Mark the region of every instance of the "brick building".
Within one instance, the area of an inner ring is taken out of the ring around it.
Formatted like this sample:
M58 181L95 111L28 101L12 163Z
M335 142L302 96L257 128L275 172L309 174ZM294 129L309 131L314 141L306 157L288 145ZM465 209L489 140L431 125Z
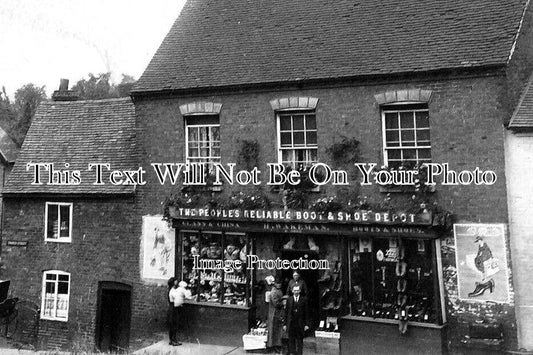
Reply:
M264 278L272 274L287 283L292 270L194 271L194 256L208 260L246 260L249 254L264 259L327 260L331 270L308 270L301 273L308 284L314 330L328 317L338 320L340 341L329 349L347 354L357 352L454 353L465 347L486 351L516 350L527 345L527 312L514 310L524 278L516 276L522 268L513 257L513 239L507 230L512 196L507 194L504 126L509 123L532 69L532 13L526 2L476 1L457 3L429 1L377 2L264 1L187 1L186 5L132 92L132 101L116 100L97 102L54 102L41 105L7 187L2 256L7 264L6 277L12 279L12 292L43 303L42 339L50 348L86 344L105 349L124 346L133 336L149 337L165 328L166 288L160 287L172 273L190 283L196 299L186 304L185 334L194 341L240 345L244 334L266 313ZM299 168L321 162L348 172L349 186L285 187L231 185L194 187L159 182L151 163L186 163L236 163L239 170L256 166L264 173L271 162ZM448 163L451 170L492 170L498 178L493 185L443 185L439 177L435 190L359 184L362 178L353 162L364 162L396 168L429 162ZM122 169L146 168L146 184L135 186L92 185L93 172L82 172L82 184L75 186L32 185L25 164L30 162L68 163L83 171L94 160ZM114 323L103 316L112 304L129 305L124 318ZM163 210L175 229L170 245L160 223ZM66 243L60 243L63 212L72 217ZM8 240L28 241L26 248L7 247ZM491 265L478 258L492 247Z
M144 299L154 291L140 284L138 258L139 244L135 234L135 192L133 186L93 185L95 178L94 171L88 171L88 163L108 163L115 169L131 169L136 166L134 108L130 98L95 101L53 101L41 103L23 145L19 159L6 185L2 257L6 266L2 276L11 280L11 295L34 302L42 308L39 335L40 347L51 349L61 348L93 350L94 343L105 351L128 346L129 338L142 333L155 312ZM49 166L40 168L40 184L33 184L35 177L33 167L26 171L27 163L53 164L54 175ZM120 300L119 314L113 313L113 299ZM75 185L77 169L81 183ZM113 323L112 317L118 318L118 323ZM71 184L66 186L67 178Z
M278 162L290 165L306 165L318 161L352 171L348 165L337 162L331 152L354 137L359 143L359 161L394 166L404 162L439 161L458 171L480 169L494 171L499 178L494 185L440 185L424 199L453 214L454 230L443 228L433 219L433 228L416 223L413 229L387 234L386 227L374 220L376 229L352 227L349 233L331 224L314 234L309 226L278 222L277 226L241 221L239 226L222 226L231 217L215 217L207 223L198 210L195 218L187 214L188 201L176 198L177 214L173 215L177 234L177 272L197 290L199 303L188 305L191 335L210 341L239 343L242 329L210 320L246 319L249 315L236 305L239 311L213 311L208 293L217 292L216 301L225 304L222 293L237 293L217 282L211 273L203 275L210 284L207 288L190 269L190 259L203 246L236 246L265 258L311 256L310 236L319 247L318 257L341 263L344 299L340 321L340 347L343 353L400 349L437 352L469 347L489 350L516 349L525 345L526 337L516 332L514 288L512 273L509 243L504 140L504 126L508 123L531 73L531 11L525 2L486 2L445 3L432 1L392 3L336 1L328 3L271 1L267 3L189 1L137 84L132 94L138 119L141 163L196 161L235 163L245 166L247 140L255 141L259 152L252 160L264 172L267 163ZM390 282L397 282L391 264L377 262L377 252L393 249L396 241L405 246L410 261L408 286L421 290L416 270L423 270L433 289L419 299L411 288L408 337L399 335L394 314L397 291L390 291ZM360 198L364 195L376 202L387 198L397 211L409 209L412 192L395 193L375 185L350 187L323 186L308 199L331 196ZM158 184L155 178L140 190L145 215L153 213L175 188ZM477 277L471 260L488 244L499 263L491 282ZM414 128L412 123L393 124L395 115L416 117L417 144L401 128ZM231 200L232 193L241 189L247 198L254 189L226 185L215 195ZM250 314L264 315L264 295L256 292ZM306 275L305 279L321 292L320 275ZM251 288L272 272L255 270ZM283 199L263 186L263 192L279 207ZM362 252L368 237L377 250ZM245 241L232 239L239 230L246 235ZM293 240L296 246L291 254L285 247ZM372 296L367 291L369 279L374 280ZM213 317L202 321L195 318L199 313ZM313 295L318 309L322 307L320 296ZM414 310L430 298L432 305ZM371 273L358 281L356 274ZM327 312L318 312L317 321ZM425 232L416 236L416 228ZM382 278L374 273L382 269Z

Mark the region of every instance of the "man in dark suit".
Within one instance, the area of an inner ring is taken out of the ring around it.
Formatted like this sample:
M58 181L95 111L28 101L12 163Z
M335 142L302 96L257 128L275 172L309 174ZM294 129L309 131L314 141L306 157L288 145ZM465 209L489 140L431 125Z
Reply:
M293 295L288 298L286 308L286 315L284 321L284 330L288 331L289 343L289 354L296 354L301 355L303 350L303 340L305 331L309 329L308 322L308 306L307 299L303 296L300 295L301 291L300 286L294 286L292 290Z

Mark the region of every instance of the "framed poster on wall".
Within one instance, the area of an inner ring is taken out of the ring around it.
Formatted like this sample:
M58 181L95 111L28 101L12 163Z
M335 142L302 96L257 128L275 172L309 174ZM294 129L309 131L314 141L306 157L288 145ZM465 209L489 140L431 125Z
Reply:
M141 248L143 252L142 259L142 278L146 279L163 280L167 280L174 275L175 259L175 230L168 225L167 221L163 220L160 214L155 216L143 216Z
M458 290L459 298L464 300L481 301L490 301L504 303L509 301L509 284L505 230L505 224L454 224L454 234L456 249L456 255Z

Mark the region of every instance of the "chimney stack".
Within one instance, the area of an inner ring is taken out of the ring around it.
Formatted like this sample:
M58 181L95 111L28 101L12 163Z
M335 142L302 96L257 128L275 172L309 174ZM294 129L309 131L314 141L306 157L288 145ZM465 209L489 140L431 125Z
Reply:
M78 96L76 92L73 91L68 89L69 81L68 79L60 79L60 83L59 90L54 91L52 95L52 100L55 101L74 101L78 100Z

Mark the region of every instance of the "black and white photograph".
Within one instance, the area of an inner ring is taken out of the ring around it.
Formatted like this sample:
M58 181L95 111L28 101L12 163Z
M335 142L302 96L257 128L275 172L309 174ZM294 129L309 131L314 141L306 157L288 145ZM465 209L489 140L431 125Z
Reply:
M0 353L9 355L54 354L313 355L391 354L438 355L533 355L533 184L529 180L533 175L533 6L529 0L155 0L0 0Z

